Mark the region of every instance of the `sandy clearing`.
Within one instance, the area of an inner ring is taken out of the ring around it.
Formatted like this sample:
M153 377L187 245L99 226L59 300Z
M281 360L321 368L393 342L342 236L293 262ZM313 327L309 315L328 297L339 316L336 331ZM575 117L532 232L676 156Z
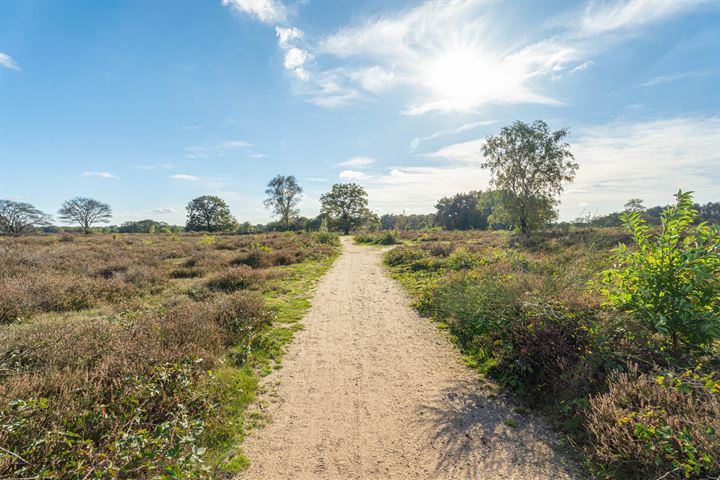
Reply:
M417 316L401 286L387 276L382 266L380 249L353 245L351 239L343 238L343 254L317 286L313 305L303 321L305 329L298 333L285 358L284 368L266 379L266 385L277 385L267 408L272 422L251 434L243 446L253 465L238 478L270 480L299 479L561 479L576 478L570 465L550 447L554 437L536 419L511 413L511 404L501 396L493 395L462 362L459 354L444 335L428 321ZM513 429L502 422L513 417L518 424Z

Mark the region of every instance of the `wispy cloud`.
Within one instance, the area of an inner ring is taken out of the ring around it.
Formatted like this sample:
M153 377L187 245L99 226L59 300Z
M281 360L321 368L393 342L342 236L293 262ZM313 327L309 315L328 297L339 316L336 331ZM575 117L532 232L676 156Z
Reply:
M375 163L375 159L369 157L361 156L357 156L349 159L345 161L335 164L336 167L365 167Z
M108 172L98 172L86 171L81 175L85 176L89 176L102 178L113 179L118 179L119 177Z
M338 175L340 179L347 180L359 180L368 178L367 174L361 171L351 170L343 170Z
M662 84L690 78L698 78L712 75L712 72L706 71L702 71L698 70L696 71L684 72L680 73L660 75L652 78L645 82L639 84L638 87L650 87Z
M229 140L213 145L198 145L185 148L185 156L189 158L200 158L223 157L228 151L246 148L253 147L253 144L244 140Z
M21 70L20 66L17 63L11 56L5 53L0 52L0 66L5 67L3 68L19 71Z
M306 180L311 182L315 182L319 183L328 182L328 180L327 178L317 177L307 177Z
M482 147L485 143L485 139L483 138L473 140L449 145L434 152L426 154L427 157L433 157L463 163L480 163L483 159Z
M637 28L649 24L665 20L670 17L699 7L703 3L695 1L662 1L631 0L616 2L602 2L592 1L586 4L572 19L571 25L577 27L584 35L595 35L623 29Z
M166 163L160 163L156 164L139 164L133 165L133 168L140 170L145 170L149 171L152 170L169 169L174 167L174 164Z
M186 174L174 174L170 176L173 179L185 181L199 181L198 177L192 175Z
M719 146L720 118L706 118L679 117L675 118L641 122L615 122L610 124L579 129L572 148L580 167L571 191L566 196L569 206L584 200L593 209L598 209L602 212L619 208L624 201L632 197L641 197L650 205L667 203L678 189L696 191L700 198L711 199L720 197L720 152Z
M304 33L296 27L276 27L278 45L284 55L283 66L298 81L293 84L294 91L316 105L333 108L360 102L374 101L386 95L397 95L405 104L404 113L411 115L439 112L475 111L486 104L514 104L531 103L562 105L562 100L547 92L549 82L542 82L585 70L594 63L592 57L628 38L626 34L697 8L696 2L651 2L636 0L607 3L591 2L557 20L551 36L540 30L530 37L541 37L536 42L507 42L502 33L503 26L493 18L495 5L468 0L454 0L445 2L429 1L397 13L356 20L314 43L306 42Z
M271 23L284 22L289 14L287 8L282 2L275 0L222 0L222 5L229 7L236 12L250 17L265 23Z
M157 208L152 210L152 213L161 214L165 215L166 214L171 214L177 212L177 210L173 208Z
M417 147L421 141L426 141L438 138L444 136L456 134L475 129L484 126L491 125L497 123L497 120L486 120L484 121L479 121L466 123L460 126L455 128L439 130L429 135L422 137L417 137L413 141L412 149Z

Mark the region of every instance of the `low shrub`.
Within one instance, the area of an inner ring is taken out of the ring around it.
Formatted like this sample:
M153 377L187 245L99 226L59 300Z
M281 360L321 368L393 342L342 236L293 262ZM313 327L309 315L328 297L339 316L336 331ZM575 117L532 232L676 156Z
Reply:
M388 245L392 245L400 243L397 232L392 230L375 233L358 234L354 236L354 242L361 244Z
M209 289L214 291L231 292L238 290L247 289L259 285L266 280L268 276L262 272L246 265L241 265L227 269L215 275L207 281L206 285Z
M640 374L634 369L629 372L614 375L609 382L609 391L591 399L587 427L592 439L585 452L602 467L602 473L618 478L636 479L659 478L716 478L720 473L720 380L715 373L704 374L692 371Z
M405 246L401 246L393 249L387 253L384 260L387 265L394 266L400 266L426 257L427 253L423 250L416 247Z

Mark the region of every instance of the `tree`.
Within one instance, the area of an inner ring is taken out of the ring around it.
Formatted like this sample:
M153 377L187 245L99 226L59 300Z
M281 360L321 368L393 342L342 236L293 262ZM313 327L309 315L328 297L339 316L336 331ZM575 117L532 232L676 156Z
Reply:
M486 216L478 208L478 202L481 196L482 192L478 191L472 191L468 193L459 193L451 197L445 197L439 200L435 206L436 210L436 223L446 229L451 230L486 229L488 225Z
M297 182L294 176L290 176L276 175L268 184L265 192L268 197L264 202L267 209L272 209L285 229L289 229L292 219L298 215L299 211L296 207L302 199L302 189Z
M569 132L565 128L552 132L544 121L538 120L529 125L519 121L502 129L499 135L488 137L483 149L485 160L481 167L491 170L491 185L506 192L508 212L514 223L524 233L539 227L557 217L558 196L563 190L563 184L574 180L578 165L569 149L569 145L563 141Z
M28 203L8 200L0 200L0 233L16 235L19 235L37 227L48 225L51 217Z
M624 205L624 212L642 212L646 210L643 200L639 198L630 198Z
M66 223L77 223L82 227L85 234L89 234L91 226L95 223L108 223L112 215L112 211L109 205L90 198L81 197L77 197L70 200L65 201L59 211L59 218Z
M237 227L237 222L232 215L226 202L217 196L205 195L194 199L186 206L187 216L186 231L205 231L209 232L226 231L234 231Z
M655 235L639 212L626 212L621 215L621 219L632 234L635 245L635 249L629 249L622 243L614 252L615 266L603 272L601 292L608 298L606 303L626 312L653 331L668 336L672 351L679 354L681 343L691 350L711 345L720 337L720 255L720 228L703 223L693 226L698 216L698 212L693 205L691 193L679 191L676 205L665 208L661 215L661 230Z
M349 234L350 230L362 224L371 214L367 207L368 201L366 192L360 185L353 183L342 184L333 185L331 191L322 195L320 199L321 205L321 214L325 214L331 222L343 231L345 235Z

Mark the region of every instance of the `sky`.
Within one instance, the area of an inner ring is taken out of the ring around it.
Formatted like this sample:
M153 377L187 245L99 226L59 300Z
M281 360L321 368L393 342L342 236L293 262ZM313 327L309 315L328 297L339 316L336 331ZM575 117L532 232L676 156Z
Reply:
M544 1L338 2L311 0L65 1L0 1L0 198L29 202L49 213L56 213L64 199L85 195L111 204L114 224L147 218L183 225L186 205L192 198L209 193L224 198L239 221L267 222L272 216L263 206L265 184L276 174L295 175L305 192L300 212L308 217L319 214L319 197L336 182L357 182L367 189L371 209L378 213L431 213L438 198L460 192L488 188L489 172L481 168L483 141L514 121L545 120L552 129L569 128L571 149L580 167L576 179L561 196L560 217L565 220L620 210L627 199L639 196L647 205L670 204L678 189L694 191L697 202L720 201L720 2L673 1L563 2Z

